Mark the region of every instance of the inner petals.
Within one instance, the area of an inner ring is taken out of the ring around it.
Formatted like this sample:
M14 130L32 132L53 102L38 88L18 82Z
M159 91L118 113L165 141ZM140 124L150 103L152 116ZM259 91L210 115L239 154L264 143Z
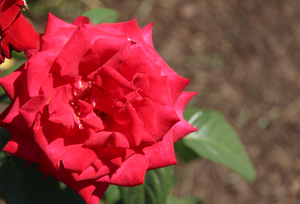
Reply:
M134 86L137 90L141 90L146 91L149 87L149 83L148 76L146 74L138 73L136 74L135 74L133 78L133 82L132 82Z
M81 113L77 115L86 114L87 114L91 112L92 110L93 112L93 107L94 109L93 105L90 104L82 100L78 100L79 108L79 112L77 113Z

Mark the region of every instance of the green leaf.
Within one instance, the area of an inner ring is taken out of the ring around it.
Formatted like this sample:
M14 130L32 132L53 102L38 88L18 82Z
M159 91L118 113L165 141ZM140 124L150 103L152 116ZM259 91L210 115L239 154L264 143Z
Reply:
M0 149L2 150L9 140L11 136L11 133L9 132L4 128L0 127Z
M173 196L169 196L167 200L167 203L165 204L182 204L182 202L177 198Z
M177 141L174 145L175 151L177 156L179 156L183 161L187 163L193 160L200 158L198 154L197 154L190 148L181 140Z
M96 9L87 10L80 15L85 16L90 18L90 22L94 22L94 25L97 25L101 23L115 23L118 18L118 12L114 10L105 8L94 8Z
M17 59L22 60L26 60L26 56L25 56L24 52L19 52L19 53L13 50L11 54L13 56L11 57Z
M1 77L7 76L8 75L20 67L26 60L27 59L23 60L25 59L22 60L14 65L14 66L2 73ZM4 90L0 85L0 102L5 103L9 103L11 102Z
M216 111L207 110L203 111L197 110L188 122L198 129L198 131L192 133L185 137L182 141L190 148L195 151L198 155L213 161L223 164L244 178L249 181L253 181L256 175L254 168L239 138L230 124L227 123L222 114Z
M184 115L183 113L184 118L188 121L195 113L199 111L199 109L194 107L187 107L184 111Z
M101 200L102 201L106 204L121 204L123 203L121 199L120 191L118 186L112 185L110 185L104 194Z
M61 203L66 204L86 204L86 202L80 197L78 193L77 193L73 190L66 186L66 187L63 191L63 197L64 201ZM43 204L42 202L41 204Z
M3 165L1 169L0 176L0 183L1 191L5 199L8 204L51 204L55 203L59 204L63 204L61 197L61 193L58 181L53 178L49 176L46 180L42 172L37 171L38 165L36 164L32 164L25 168L25 161L22 159L14 157L10 157L10 160L6 161Z
M201 158L201 157L190 148L181 140L178 140L174 145L176 155L180 157L183 161L187 163L196 159ZM191 107L189 107L185 109L184 113L184 117L187 121L195 112L199 111L199 109Z
M146 174L144 184L134 187L120 187L122 199L125 204L165 204L172 184L173 166L162 168L154 170L148 171Z

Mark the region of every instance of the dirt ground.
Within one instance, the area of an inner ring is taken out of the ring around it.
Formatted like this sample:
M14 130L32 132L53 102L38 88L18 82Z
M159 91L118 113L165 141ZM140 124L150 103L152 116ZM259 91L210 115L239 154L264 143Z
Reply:
M75 0L32 1L28 0L28 4L42 2L44 7L51 3L49 11L60 17L70 20L78 14L80 10L100 6L114 9L120 12L119 21L127 21L136 16L141 28L151 22L155 22L153 33L154 46L169 65L181 75L192 80L187 89L199 93L190 104L206 109L213 109L221 111L228 121L232 124L244 143L257 171L257 179L252 183L248 183L221 165L204 160L193 162L187 165L177 165L176 169L182 175L174 193L182 198L192 195L202 198L206 204L296 204L300 203L300 125L299 120L300 112L300 1L296 0L170 0L138 0L134 1L116 0L80 0L77 7L68 5ZM37 28L45 19L41 16L40 21L34 23ZM68 9L63 10L63 3Z
M169 65L181 75L192 80L187 90L195 90L199 92L191 104L206 109L215 109L221 111L228 121L232 124L244 143L257 171L257 178L254 182L249 184L222 166L208 161L197 161L187 165L179 165L177 169L183 177L174 193L183 198L192 195L202 198L208 204L278 204L293 204L300 203L300 125L299 121L300 101L300 2L296 0L199 0L135 1L103 0L102 4L106 7L118 10L120 14L119 21L126 21L137 15L141 27L155 21L153 36L155 47Z

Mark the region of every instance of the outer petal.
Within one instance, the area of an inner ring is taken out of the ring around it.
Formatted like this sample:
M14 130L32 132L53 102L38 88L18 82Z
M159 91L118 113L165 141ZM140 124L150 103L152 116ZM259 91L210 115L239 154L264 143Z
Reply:
M152 30L154 23L151 23L149 24L140 30L143 37L145 41L150 47L155 48L153 47L152 34Z
M80 16L76 18L72 23L74 25L78 26L86 24L89 24L89 18L85 16Z
M97 158L96 154L91 150L87 148L82 147L83 142L87 138L72 138L70 139L65 137L59 129L54 126L50 124L45 124L45 122L39 121L44 119L39 119L33 128L35 141L43 151L48 157L54 167L58 169L62 163L65 169L72 171L77 171L79 172L84 170L94 162Z
M21 13L11 26L7 28L1 37L1 55L2 55L8 58L11 58L11 52L12 50L16 50L18 52L31 49L37 49L39 46L39 39L40 35L35 31L31 25L25 18Z
M10 99L12 102L16 97L16 93L18 90L20 84L18 82L16 85L15 81L19 78L25 77L25 75L21 73L25 67L25 64L23 64L19 69L4 77L0 78L0 84L3 88ZM22 79L21 80L22 82Z
M156 143L151 146L146 147L142 149L145 155L150 161L149 165L148 170L165 167L171 165L173 165L177 163L174 151L173 140L173 136L172 131L169 131L163 138L162 140Z
M1 0L0 7L0 20L1 18L0 25L0 33L1 33L11 25L16 18L20 12L20 11L24 4L24 1L22 0Z
M3 151L5 151L17 157L19 157L31 162L39 163L38 153L40 149L36 144L32 138L32 137L28 135L17 129L16 128L9 140L9 141L3 149Z
M44 35L50 34L51 33L57 30L61 27L72 27L76 28L77 26L67 23L64 21L56 17L50 13L48 14L48 18L46 26L44 33Z
M157 114L156 117L156 122L157 126L158 134L154 136L154 137L157 141L161 139L169 130L174 124L180 120L180 119L177 115L174 108L170 97L170 93L168 87L167 77L163 76L160 76L148 75L149 82L149 86L148 90L143 91L139 91L139 92L143 97L147 97L153 101L158 104Z
M150 48L145 41L139 28L137 22L136 18L133 19L133 20L121 23L113 23L115 24L104 23L96 25L97 28L105 31L108 32L116 34L126 34L129 40L133 42L134 42L132 48L138 47L138 46L142 47L143 51L153 60L155 61L157 56L153 54L153 49Z
M179 97L175 105L175 108L178 115L180 119L180 122L176 123L172 128L173 134L174 143L188 134L192 132L197 131L197 129L195 128L186 121L183 117L183 113L185 108L192 97L196 95L197 92L183 92Z
M140 154L135 154L131 156L130 156L114 174L105 176L97 180L97 182L104 182L116 185L125 186L129 186L127 187L143 184L145 175L146 172L148 167L149 161L146 157Z
M179 96L183 91L190 81L189 79L186 79L176 74L172 74L174 75L168 75L168 81L170 90L171 100L172 98L172 102L174 105Z
M39 52L37 53L28 60L27 65L27 78L28 90L29 94L31 97L39 95L39 92L42 85L45 80L49 74L50 71L55 62L56 58L60 51L60 49L56 49L51 51Z
M78 181L73 178L70 173L65 170L62 165L61 165L59 169L58 169L54 166L53 166L48 157L48 156L41 152L39 155L40 160L39 169L41 171L47 173L52 176L61 181L67 185L75 191L84 199L86 203L91 204L98 204L100 199L103 195L107 188L108 188L109 184L103 183L97 183L86 181Z
M58 48L63 49L63 46L68 42L70 38L73 34L77 27L73 26L75 27L61 27L54 31L46 35L43 35L41 39L41 44L40 51L43 51L50 50Z
M104 183L96 183L95 186L96 184L96 188L92 194L90 200L89 204L98 204L100 200L104 194L109 185L110 184Z

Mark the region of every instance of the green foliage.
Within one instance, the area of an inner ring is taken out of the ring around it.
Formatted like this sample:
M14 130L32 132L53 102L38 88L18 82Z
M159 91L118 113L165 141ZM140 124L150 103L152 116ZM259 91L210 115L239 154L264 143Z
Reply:
M123 204L122 200L121 199L120 191L118 186L112 185L110 185L106 191L102 199L101 200L103 203L108 204Z
M177 156L179 156L183 161L187 163L193 160L200 158L198 154L186 145L185 144L183 141L184 140L178 140L174 145L175 151Z
M90 22L94 22L94 25L97 25L101 23L115 23L118 18L118 12L114 10L105 8L97 8L89 10L88 10L82 13L81 15L85 16L90 18Z
M20 204L18 203L27 204L37 204L42 203L47 204L51 204L55 203L62 204L60 197L60 191L58 181L51 177L49 177L46 181L43 173L37 171L37 164L33 164L26 168L24 160L14 157L9 158L2 166L0 173L0 186L4 197L8 204Z
M207 110L205 111L198 110L198 111L193 110L188 112L190 113L194 111L194 113L190 118L188 122L198 129L198 131L192 133L182 139L183 143L189 148L191 149L200 156L219 163L223 164L244 178L249 181L253 181L255 178L255 171L251 162L239 138L230 124L227 123L222 114L216 111Z
M146 174L144 184L139 186L133 187L120 187L122 198L124 204L165 204L171 187L171 183L173 172L173 166L162 168L154 170L148 171Z
M8 154L0 150L0 191L1 197L3 196L7 203L8 204L54 204L85 204L84 200L75 192L71 189L66 186L64 188L60 188L60 184L57 180L50 176L46 180L44 173L37 171L38 165L33 163L26 167L25 160L15 157L8 156ZM2 150L7 143L11 135L8 131L3 128L0 128L0 147Z
M67 187L65 189L61 189L58 181L50 176L46 180L44 174L44 173L37 171L38 165L34 163L26 167L25 160L15 157L10 157L1 165L0 178L0 186L1 192L4 198L8 204L55 204L85 204L85 201L75 192L71 189Z

